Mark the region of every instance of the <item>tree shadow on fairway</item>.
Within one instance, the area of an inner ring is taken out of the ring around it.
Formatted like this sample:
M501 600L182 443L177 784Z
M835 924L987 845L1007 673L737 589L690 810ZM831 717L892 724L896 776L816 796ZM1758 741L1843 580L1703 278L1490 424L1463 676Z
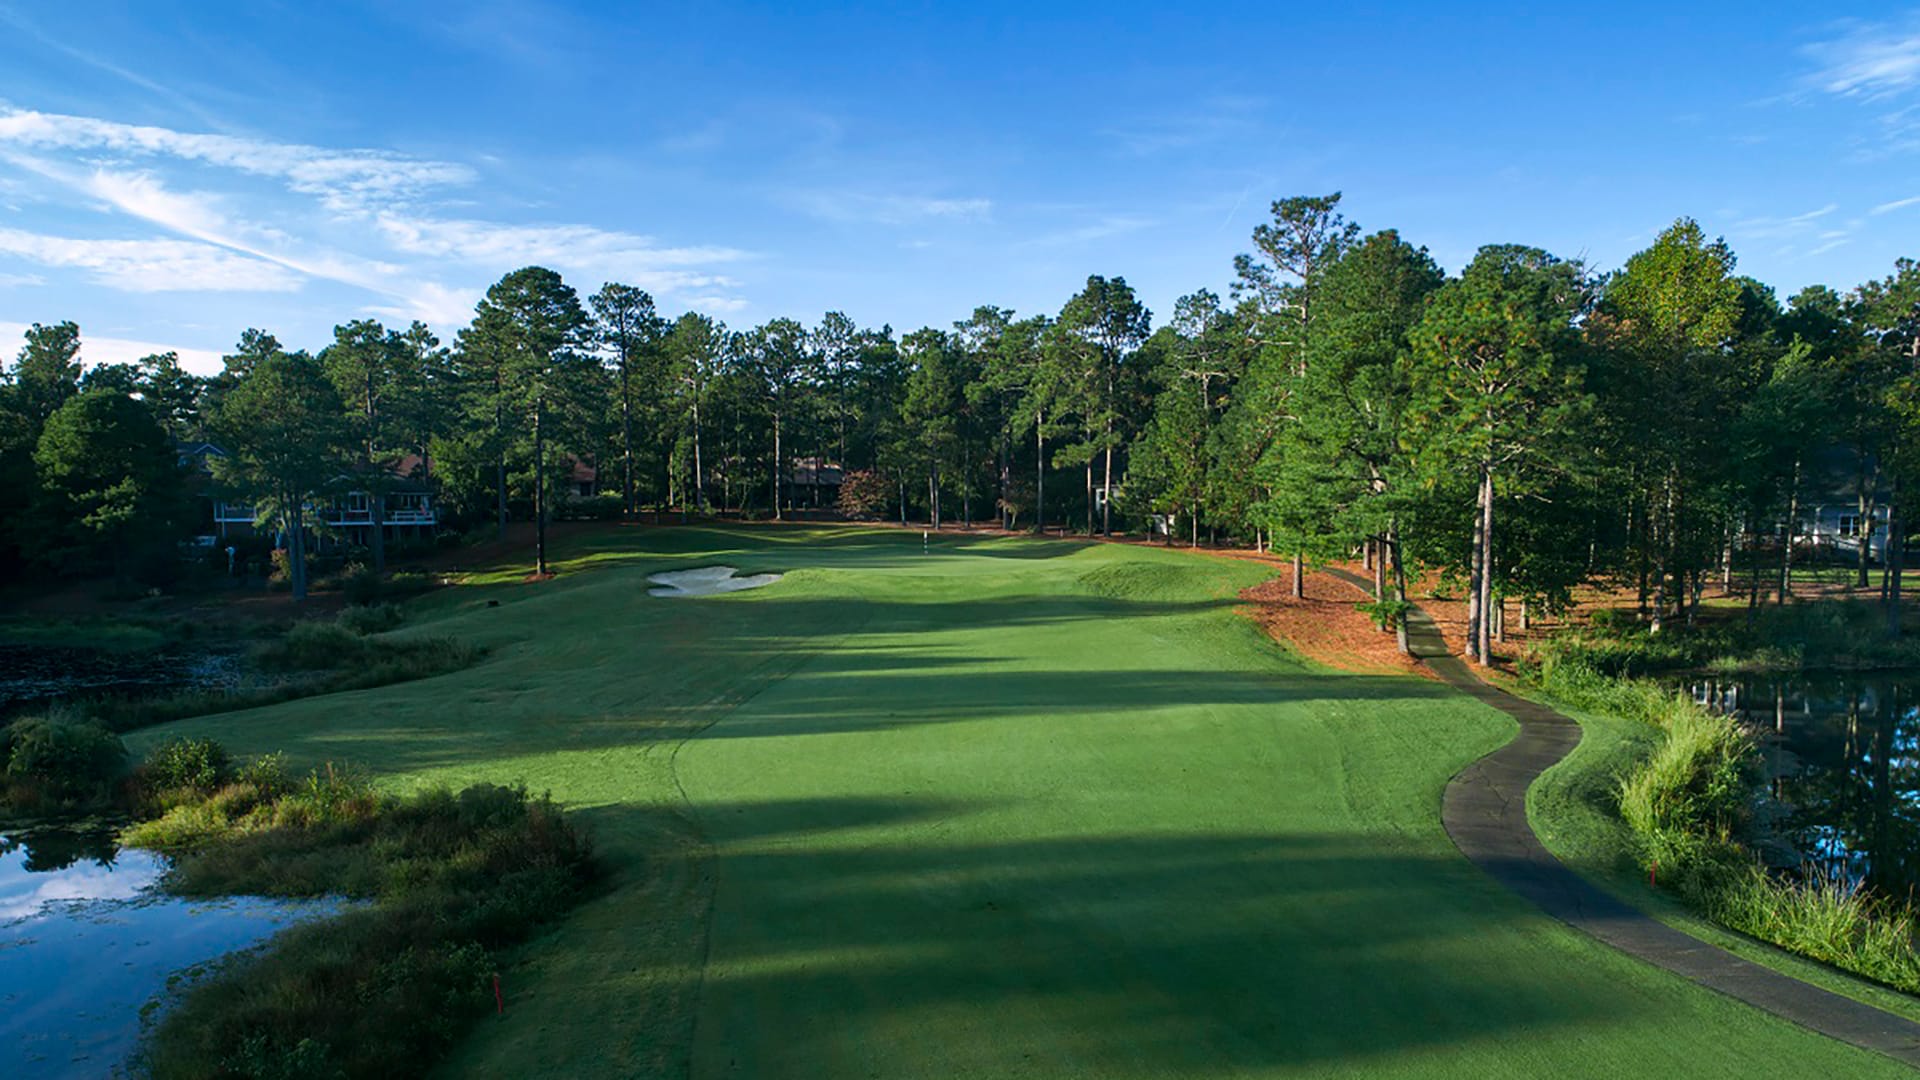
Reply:
M1412 1053L1470 1053L1500 1064L1504 1041L1564 1039L1558 1058L1528 1057L1541 1068L1592 1066L1576 1043L1641 1023L1679 1039L1643 1047L1645 1067L1728 1050L1710 1044L1725 1036L1686 988L1652 977L1628 994L1615 982L1625 961L1596 955L1490 885L1460 859L1370 834L996 836L991 809L870 798L703 805L695 812L712 851L710 912L697 1000L688 995L691 1076L1166 1075L1376 1061ZM599 810L601 828L617 829L625 808ZM1633 1051L1616 1063L1634 1075Z

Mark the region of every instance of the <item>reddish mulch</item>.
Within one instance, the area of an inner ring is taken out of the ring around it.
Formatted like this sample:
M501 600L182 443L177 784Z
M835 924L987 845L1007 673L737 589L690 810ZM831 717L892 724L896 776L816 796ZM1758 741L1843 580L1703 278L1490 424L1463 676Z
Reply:
M1249 603L1245 611L1272 636L1307 659L1354 673L1434 676L1425 666L1399 651L1395 635L1381 631L1354 606L1371 598L1366 592L1326 573L1311 570L1304 577L1304 597L1297 599L1291 595L1290 570L1239 594ZM1285 565L1284 561L1246 553L1221 551L1222 555Z

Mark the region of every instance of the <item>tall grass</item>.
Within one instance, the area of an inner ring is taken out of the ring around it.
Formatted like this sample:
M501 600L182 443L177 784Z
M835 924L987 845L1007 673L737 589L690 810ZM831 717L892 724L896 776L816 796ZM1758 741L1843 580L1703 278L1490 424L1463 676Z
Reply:
M232 774L218 790L181 802L125 834L127 842L176 855L167 887L184 895L346 896L371 901L329 920L284 932L263 952L242 955L185 989L185 996L165 1012L142 1050L141 1064L155 1077L373 1077L425 1073L466 1028L490 1011L498 951L524 940L587 896L600 871L589 842L550 799L531 797L525 789L479 784L456 793L442 787L404 798L382 797L358 771L329 766L291 784L264 759Z
M1920 954L1914 949L1916 918L1911 908L1878 897L1855 882L1813 871L1798 881L1783 880L1749 863L1703 896L1705 913L1716 922L1770 943L1910 993L1920 993Z
M1907 992L1920 993L1920 953L1915 944L1916 915L1908 905L1874 895L1857 884L1813 872L1794 880L1767 871L1744 844L1758 793L1754 738L1730 717L1705 710L1691 700L1648 681L1604 675L1576 648L1538 653L1523 669L1546 692L1574 707L1640 721L1661 731L1652 751L1617 780L1618 811L1629 826L1641 867L1657 870L1657 880L1715 923Z

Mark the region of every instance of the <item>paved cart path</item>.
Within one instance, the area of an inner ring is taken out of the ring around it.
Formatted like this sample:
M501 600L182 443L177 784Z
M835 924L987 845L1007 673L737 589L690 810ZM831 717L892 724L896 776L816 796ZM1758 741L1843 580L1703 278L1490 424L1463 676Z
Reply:
M1451 686L1513 717L1521 727L1514 740L1463 769L1446 787L1442 816L1445 829L1460 851L1497 881L1556 918L1624 952L1815 1031L1920 1068L1920 1024L1774 971L1679 931L1606 893L1558 861L1542 844L1527 819L1526 794L1532 783L1579 745L1582 731L1574 720L1541 704L1513 696L1484 682L1448 648L1430 616L1416 607L1409 612L1409 643L1417 657ZM1366 589L1370 584L1354 575L1337 572L1341 578Z

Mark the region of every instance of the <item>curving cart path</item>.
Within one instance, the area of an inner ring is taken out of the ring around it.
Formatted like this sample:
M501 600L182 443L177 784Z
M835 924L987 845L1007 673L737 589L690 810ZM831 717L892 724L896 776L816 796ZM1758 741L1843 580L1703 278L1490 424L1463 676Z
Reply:
M1464 661L1450 653L1430 616L1415 606L1408 613L1409 643L1414 655L1451 686L1517 719L1521 729L1513 741L1468 766L1450 782L1443 797L1442 820L1447 833L1464 855L1500 883L1563 922L1633 956L1817 1032L1920 1068L1920 1024L1774 971L1667 926L1599 889L1557 860L1538 839L1527 818L1526 794L1533 781L1577 747L1582 735L1577 722L1545 706L1506 693L1480 679ZM1332 571L1339 577L1369 592L1371 583L1344 571Z

